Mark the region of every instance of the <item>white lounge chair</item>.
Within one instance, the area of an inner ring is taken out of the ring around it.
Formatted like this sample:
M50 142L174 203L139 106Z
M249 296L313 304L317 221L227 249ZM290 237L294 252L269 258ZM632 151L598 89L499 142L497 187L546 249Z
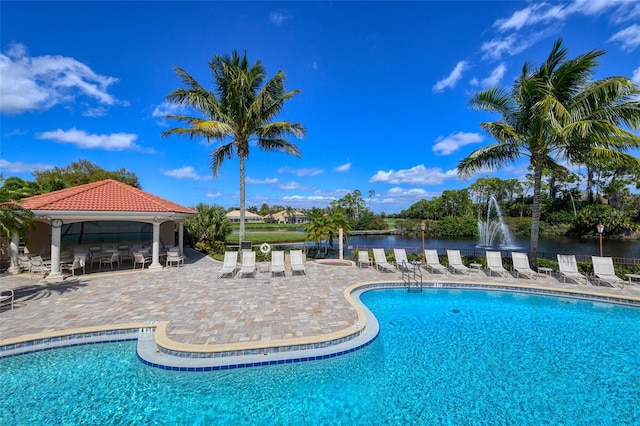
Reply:
M165 264L166 268L172 264L176 264L177 267L185 265L184 264L184 256L180 255L178 251L168 251L166 254Z
M447 254L449 265L453 273L459 272L463 274L469 274L469 268L465 266L462 262L461 255L459 250L447 250Z
M487 266L488 266L490 277L494 273L497 275L504 277L508 277L510 276L508 272L504 267L502 262L501 253L498 251L486 251Z
M358 258L357 263L360 268L364 265L366 265L366 267L370 267L372 263L370 257L369 259L369 255L368 251L358 251Z
M516 273L516 277L523 275L530 279L537 279L537 274L530 267L527 253L516 252L512 252L513 267Z
M384 249L378 249L374 248L373 250L375 267L379 270L383 272L387 271L388 272L395 272L395 267L387 261Z
M46 264L41 256L32 256L30 264L30 279L34 273L39 274L43 279L51 270L50 264Z
M86 274L85 264L86 264L86 255L76 255L72 263L65 263L61 264L61 269L71 271L73 278L75 275L75 270L81 268L84 274Z
M558 254L557 257L559 265L559 271L563 278L563 282L566 282L567 278L571 279L577 283L581 283L586 285L588 281L587 277L580 273L578 269L576 260L575 255L562 255Z
M226 275L234 275L238 268L237 264L238 256L238 251L226 251L224 256L223 265L217 272L217 278L220 278Z
M271 275L273 276L276 274L281 274L285 277L285 266L284 251L271 251Z
M23 271L30 272L31 260L29 256L24 254L23 255L19 255L17 256L18 264L18 268L19 266L21 272Z
M619 285L624 288L625 281L617 276L614 269L613 262L611 257L604 257L592 256L592 261L594 270L594 274L597 278L598 282L603 282L608 284L612 286Z
M146 256L143 254L139 252L134 252L133 254L134 258L133 265L133 269L136 269L136 265L140 265L143 269L147 264L152 264L152 259L150 256Z
M290 250L290 261L292 272L292 274L299 272L306 274L306 269L304 265L304 260L303 255L301 250Z
M396 268L401 271L408 271L412 270L412 266L407 259L406 250L402 248L399 249L393 248L395 258Z
M424 250L426 262L425 268L431 272L447 273L448 269L443 265L440 262L437 250L433 249L426 249Z
M110 254L107 254L100 258L99 265L99 270L101 270L103 264L104 266L109 265L111 270L113 270L113 265L114 261L119 267L120 265L120 255L118 251L115 251Z
M256 253L253 251L242 251L242 264L239 273L240 279L247 275L251 275L255 278L256 266L256 261L255 263Z

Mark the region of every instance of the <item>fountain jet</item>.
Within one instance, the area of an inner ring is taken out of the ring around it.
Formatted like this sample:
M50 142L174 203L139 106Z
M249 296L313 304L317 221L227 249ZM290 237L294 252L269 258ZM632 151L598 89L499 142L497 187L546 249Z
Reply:
M491 196L488 203L487 212L487 220L478 220L478 230L479 236L478 247L490 247L511 248L520 248L514 244L513 237L507 225L504 221L500 207L494 196Z

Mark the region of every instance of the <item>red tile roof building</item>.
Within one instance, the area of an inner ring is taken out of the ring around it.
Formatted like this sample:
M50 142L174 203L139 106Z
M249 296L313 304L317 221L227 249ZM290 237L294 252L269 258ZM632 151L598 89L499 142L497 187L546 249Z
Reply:
M43 252L50 244L51 263L52 267L46 281L58 281L64 278L60 270L60 255L62 243L61 230L65 226L65 233L76 223L90 222L103 224L103 229L112 228L119 232L118 222L138 222L152 224L152 262L148 269L161 270L162 266L159 261L160 245L174 245L176 237L175 233L177 225L179 253L183 252L183 232L185 219L196 216L197 212L188 208L115 180L108 179L22 199L21 205L32 212L38 227L29 237L30 243L29 252ZM14 271L18 252L17 237L12 240L10 250Z
M116 180L109 179L21 199L21 203L24 208L34 211L40 210L53 211L97 211L179 213L190 215L196 215L195 211L151 194Z

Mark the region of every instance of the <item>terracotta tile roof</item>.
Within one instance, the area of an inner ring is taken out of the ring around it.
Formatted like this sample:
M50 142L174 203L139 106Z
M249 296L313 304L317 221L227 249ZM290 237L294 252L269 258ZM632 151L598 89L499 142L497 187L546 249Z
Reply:
M21 202L23 207L32 210L88 211L150 212L169 212L195 214L194 210L190 209L115 180L109 179L100 181L22 199Z

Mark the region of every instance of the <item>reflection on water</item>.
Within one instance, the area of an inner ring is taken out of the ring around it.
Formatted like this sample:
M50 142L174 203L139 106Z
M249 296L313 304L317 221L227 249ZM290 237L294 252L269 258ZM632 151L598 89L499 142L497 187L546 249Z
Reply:
M540 237L538 251L539 255L545 253L553 255L558 253L565 254L599 255L599 239L575 239L557 236L558 237ZM388 250L394 247L398 248L402 247L411 252L420 252L422 247L421 238L410 238L397 235L378 235L374 236L351 236L346 246L345 255L349 255L350 251L362 247L381 247ZM640 240L603 240L603 255L615 257L640 258ZM435 249L474 249L477 245L477 239L432 239L426 238L424 247ZM508 251L529 251L529 238L515 237L513 244L522 248Z

